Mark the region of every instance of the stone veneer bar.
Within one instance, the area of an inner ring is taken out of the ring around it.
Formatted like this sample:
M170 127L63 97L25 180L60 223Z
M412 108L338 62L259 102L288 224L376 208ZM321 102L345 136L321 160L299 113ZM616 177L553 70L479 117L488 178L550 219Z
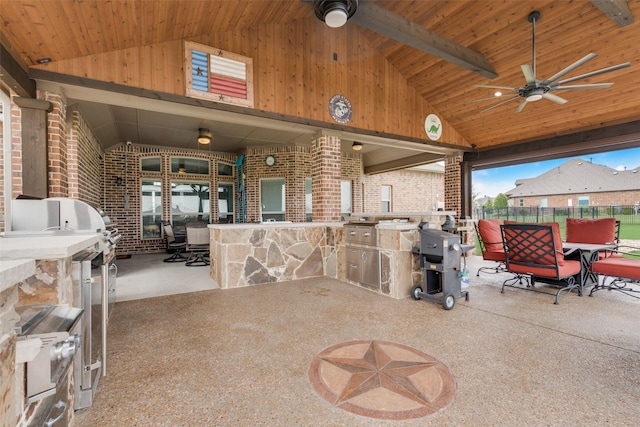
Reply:
M239 224L210 224L210 276L222 289L226 289L307 278L325 276L358 285L346 279L345 245L343 223L333 222L314 222L300 223L278 222ZM439 228L446 215L455 215L455 212L444 211L396 213L366 213L354 215L352 219L368 218L382 221L377 225L378 233L377 246L380 256L380 288L373 291L398 299L407 298L413 285L422 283L422 273L412 249L419 242L418 226L419 222L428 222L431 228ZM404 222L394 222L392 218L409 218Z

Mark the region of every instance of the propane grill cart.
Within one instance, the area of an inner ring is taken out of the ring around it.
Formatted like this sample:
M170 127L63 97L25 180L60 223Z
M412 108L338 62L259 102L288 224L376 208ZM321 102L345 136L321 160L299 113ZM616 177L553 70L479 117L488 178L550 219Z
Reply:
M411 297L416 300L423 299L440 302L445 310L450 310L454 307L456 298L463 298L469 301L469 292L461 290L461 278L462 274L461 259L465 255L464 265L466 269L466 259L465 252L473 249L474 245L462 245L460 235L428 228L428 223L420 223L420 246L413 248L413 253L419 256L420 266L423 272L424 288L420 285L414 286L411 291Z

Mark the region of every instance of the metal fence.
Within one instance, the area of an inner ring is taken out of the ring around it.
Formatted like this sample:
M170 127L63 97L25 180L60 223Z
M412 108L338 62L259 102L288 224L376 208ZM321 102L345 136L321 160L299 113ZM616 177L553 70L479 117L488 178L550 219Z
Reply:
M636 205L612 205L608 206L570 207L557 208L559 207L522 207L492 208L482 207L474 208L473 219L489 219L512 220L522 222L563 222L568 218L599 218L614 217L619 220L621 224L640 224L640 208Z

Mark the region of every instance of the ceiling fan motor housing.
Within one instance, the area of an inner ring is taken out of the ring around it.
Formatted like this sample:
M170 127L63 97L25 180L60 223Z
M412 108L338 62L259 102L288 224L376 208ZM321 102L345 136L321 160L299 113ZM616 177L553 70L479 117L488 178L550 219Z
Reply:
M325 18L331 13L340 12L344 14L347 20L356 12L358 5L358 0L314 0L313 3L314 11L317 18L326 22Z

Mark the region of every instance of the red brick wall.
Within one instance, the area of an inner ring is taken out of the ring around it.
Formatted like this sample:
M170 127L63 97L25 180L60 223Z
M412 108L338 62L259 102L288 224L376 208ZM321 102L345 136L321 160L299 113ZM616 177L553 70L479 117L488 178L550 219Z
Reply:
M444 186L445 194L445 210L454 211L459 215L462 207L461 176L462 176L460 164L462 160L461 156L446 157L445 166Z
M444 203L444 175L441 173L407 170L396 171L373 175L364 177L365 201L364 212L381 212L381 186L387 185L392 187L392 197L391 210L397 212L423 212L437 209L439 201Z
M48 119L47 128L48 152L48 170L49 192L48 197L68 197L69 193L67 148L66 131L66 100L60 95L49 92L38 92L38 98L48 101L52 104L52 111L47 115Z
M81 200L96 208L101 208L103 204L104 185L103 172L103 159L104 151L88 126L78 111L72 111L69 118L70 120L67 139L68 157L68 163L69 197Z
M312 192L313 196L312 217L314 221L340 221L341 215L341 153L340 144L341 140L338 136L322 134L318 136L312 143L311 158L312 156Z

